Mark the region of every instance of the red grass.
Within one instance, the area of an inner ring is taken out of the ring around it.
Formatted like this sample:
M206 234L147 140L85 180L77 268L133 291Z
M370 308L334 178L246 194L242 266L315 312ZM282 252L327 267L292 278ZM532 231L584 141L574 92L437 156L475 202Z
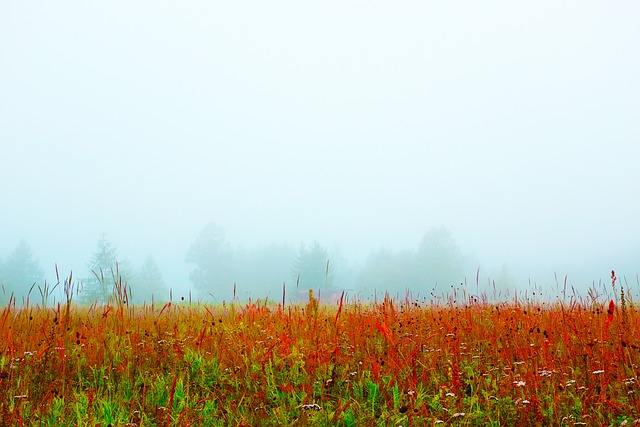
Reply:
M53 309L5 307L0 318L0 424L19 424L37 409L46 415L59 397L66 403L59 423L96 425L105 421L104 404L115 401L124 422L167 426L198 422L204 411L227 424L266 422L307 425L313 422L339 425L354 416L360 425L389 424L430 425L437 420L474 424L562 425L577 422L607 424L640 418L640 388L637 375L640 364L640 319L634 305L629 303L624 316L616 314L616 301L580 300L553 303L534 301L489 304L472 298L468 303L440 305L406 298L402 303L387 296L374 304L348 303L344 293L335 307L320 306L312 292L306 305L269 305L265 302L211 306L166 303L161 307L130 307L124 304L84 308L59 306ZM82 395L86 398L81 416L72 409Z

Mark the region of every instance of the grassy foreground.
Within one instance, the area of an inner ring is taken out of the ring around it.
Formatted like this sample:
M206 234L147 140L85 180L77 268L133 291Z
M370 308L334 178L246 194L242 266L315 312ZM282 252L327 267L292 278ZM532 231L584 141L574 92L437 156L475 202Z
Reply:
M602 301L598 298L553 303L521 302L490 304L472 299L463 305L452 301L442 304L388 298L371 304L341 302L331 306L320 305L311 293L307 304L287 306L263 303L235 304L216 306L176 303L159 306L129 307L121 297L109 305L83 308L70 303L43 309L41 305L17 308L11 303L5 307L0 318L0 425L68 426L263 426L302 425L368 426L495 425L640 425L640 391L637 379L640 362L640 320L636 307L624 299Z

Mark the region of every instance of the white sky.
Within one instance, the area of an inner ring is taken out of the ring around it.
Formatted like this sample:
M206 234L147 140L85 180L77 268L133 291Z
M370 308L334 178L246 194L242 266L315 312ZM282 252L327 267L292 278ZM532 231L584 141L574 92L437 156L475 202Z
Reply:
M413 249L430 226L447 225L464 251L473 253L483 262L552 270L586 262L605 273L624 256L638 264L640 256L640 25L640 3L633 1L442 2L422 1L225 1L2 1L0 7L0 255L6 254L24 237L48 273L56 260L62 268L82 270L101 232L105 230L123 255L140 260L149 252L166 268L182 269L186 250L204 224L212 220L224 227L231 242L249 247L273 241L338 243L347 255L361 259L375 246Z

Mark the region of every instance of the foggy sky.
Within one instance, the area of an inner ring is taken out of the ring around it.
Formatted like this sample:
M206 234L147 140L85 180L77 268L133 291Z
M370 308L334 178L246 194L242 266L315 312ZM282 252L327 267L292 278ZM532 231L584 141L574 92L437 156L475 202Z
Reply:
M639 272L640 252L640 119L639 3L635 2L543 1L525 5L506 1L466 2L284 1L260 2L136 1L84 2L3 1L0 10L0 255L7 255L24 237L50 278L56 261L62 271L83 271L101 233L105 231L121 255L140 264L149 252L156 258L167 281L174 287L189 286L184 259L188 248L206 222L222 225L232 246L254 247L276 241L295 245L316 240L331 248L338 244L349 259L361 262L374 248L414 249L431 226L447 226L464 252L471 254L483 265L498 266L504 263L528 276L578 275L587 266L591 275L624 265L630 277Z

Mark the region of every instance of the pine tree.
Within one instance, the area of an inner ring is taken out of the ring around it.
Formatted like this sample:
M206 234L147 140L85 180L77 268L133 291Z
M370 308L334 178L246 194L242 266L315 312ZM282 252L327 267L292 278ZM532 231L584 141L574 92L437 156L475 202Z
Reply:
M6 296L13 293L17 296L26 296L33 285L44 282L44 273L38 261L34 259L31 249L25 240L21 240L17 246L4 262L0 271L0 283L4 288Z
M132 270L126 261L118 261L117 250L115 246L108 240L104 232L97 242L96 249L93 253L91 259L87 265L89 273L83 282L83 289L81 295L81 300L85 303L107 303L110 295L112 294L115 283L127 284L132 278Z
M317 241L315 241L308 249L302 244L294 263L293 271L296 278L297 283L299 278L299 285L304 288L317 289L331 289L333 285L333 274L329 260L327 250L320 245Z
M156 262L152 255L148 255L142 267L136 277L134 285L132 286L133 302L137 304L151 301L152 295L155 300L165 298L168 296L168 289Z
M220 226L210 223L203 228L197 239L190 247L187 254L186 262L196 265L189 276L195 287L202 297L211 294L220 299L232 298L233 280L233 256L226 239L224 231Z
M420 270L423 282L423 286L431 286L437 283L443 285L454 285L458 284L464 279L462 271L464 258L460 249L449 230L442 226L438 228L433 228L424 235L417 252L417 265Z

